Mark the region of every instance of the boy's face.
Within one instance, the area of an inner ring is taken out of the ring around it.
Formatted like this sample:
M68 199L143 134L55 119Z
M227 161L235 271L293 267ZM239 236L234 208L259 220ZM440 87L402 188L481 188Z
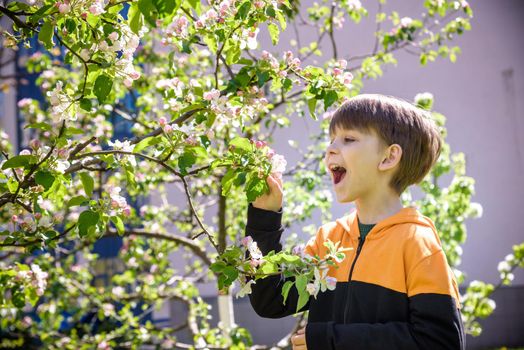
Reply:
M347 203L352 202L360 198L367 197L373 192L378 190L383 179L383 175L379 169L379 165L383 159L386 146L374 131L370 132L338 128L335 132L335 134L330 136L331 143L327 148L324 160L327 171L330 173L338 203ZM335 164L345 169L345 173L330 170L334 163Z

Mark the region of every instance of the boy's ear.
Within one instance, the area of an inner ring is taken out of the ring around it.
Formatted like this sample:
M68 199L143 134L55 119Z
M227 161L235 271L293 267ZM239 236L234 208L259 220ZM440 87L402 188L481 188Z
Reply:
M393 144L386 148L384 152L384 156L382 160L379 165L379 170L384 171L392 169L396 167L399 163L402 156L402 149L400 145L396 144Z

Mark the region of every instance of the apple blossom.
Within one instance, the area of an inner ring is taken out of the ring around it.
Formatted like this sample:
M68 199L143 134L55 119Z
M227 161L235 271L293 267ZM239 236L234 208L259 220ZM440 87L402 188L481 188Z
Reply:
M326 281L327 289L332 290L334 290L336 288L337 280L335 277L328 276L327 278L326 276Z
M318 294L320 287L318 284L312 283L308 283L306 287L306 291L311 295L312 295L316 298L317 293Z
M102 0L95 0L89 8L89 12L94 15L99 15L105 13L104 5L104 1Z
M258 44L257 40L257 36L259 32L259 28L258 27L253 30L247 29L243 29L242 33L240 37L237 36L239 35L234 34L235 38L235 39L240 40L240 49L245 49L246 47L253 50L257 48Z
M253 240L251 236L246 236L241 239L241 243L246 249L253 241Z
M220 96L220 91L216 89L212 89L211 91L204 92L203 94L203 98L208 101L212 101L217 100Z
M36 151L38 149L42 146L42 142L38 139L31 139L33 140L29 141L29 147L30 147Z
M236 296L236 298L243 297L248 294L251 294L252 292L251 286L252 284L256 284L255 280L251 279L248 281L247 281L237 293Z
M111 32L108 36L108 38L112 41L114 41L118 40L119 36L120 35L116 32L115 31Z
M347 4L350 10L360 10L362 6L360 0L348 0Z
M400 19L400 26L403 28L409 27L412 23L413 22L412 18L408 17L404 17Z
M58 2L56 4L61 14L68 13L70 12L71 8L68 2L61 2L63 3Z
M172 132L173 128L170 124L168 124L163 127L164 132L168 134Z
M17 104L19 108L23 108L31 105L31 104L33 100L30 98L24 98L20 100L19 100Z
M278 154L274 154L271 158L271 166L272 172L276 172L283 173L287 164L287 162L284 157L283 155Z
M344 21L345 23L345 18L343 17L342 17L337 16L333 17L333 23L335 27L335 28L340 29L344 28L343 27Z

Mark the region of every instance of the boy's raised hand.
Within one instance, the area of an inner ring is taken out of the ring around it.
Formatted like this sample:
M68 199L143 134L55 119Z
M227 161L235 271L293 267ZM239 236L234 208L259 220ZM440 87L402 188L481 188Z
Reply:
M272 173L267 177L266 182L269 187L269 192L267 195L266 193L257 198L253 202L253 206L257 208L278 212L282 206L283 202L283 188L282 173Z

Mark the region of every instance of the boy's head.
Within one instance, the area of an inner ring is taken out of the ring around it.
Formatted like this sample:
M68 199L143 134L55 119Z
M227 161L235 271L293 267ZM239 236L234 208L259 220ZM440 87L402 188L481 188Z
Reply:
M338 192L343 191L342 202L351 201L376 188L378 184L386 181L389 188L399 196L410 185L418 183L427 175L439 156L442 142L438 128L431 119L428 112L417 107L408 102L394 97L375 94L364 94L349 99L333 113L329 127L330 144L327 150L325 161L327 166L334 164L344 167L347 173L331 172ZM351 187L351 194L344 191ZM343 175L342 180L338 179Z

